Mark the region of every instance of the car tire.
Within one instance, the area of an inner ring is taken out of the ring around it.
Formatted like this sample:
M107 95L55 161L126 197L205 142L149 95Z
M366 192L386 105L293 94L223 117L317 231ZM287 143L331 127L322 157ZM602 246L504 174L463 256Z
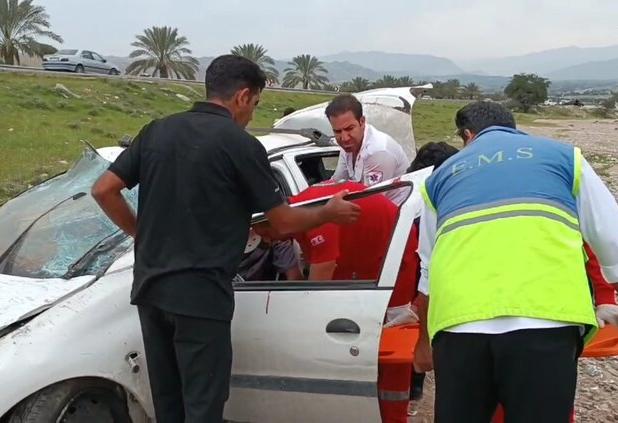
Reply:
M132 423L127 407L123 391L113 384L107 381L93 378L87 378L64 381L47 387L33 394L18 404L6 423L47 423L51 422L72 423L86 422L91 423Z
M83 65L79 64L75 67L75 72L78 73L84 73L84 69Z
M117 69L113 68L111 70L110 68L109 75L120 75L120 73Z

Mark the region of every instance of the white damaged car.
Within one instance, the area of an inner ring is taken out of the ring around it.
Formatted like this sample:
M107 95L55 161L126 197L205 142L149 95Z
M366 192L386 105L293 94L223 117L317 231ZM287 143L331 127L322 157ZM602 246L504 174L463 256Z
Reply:
M145 422L154 419L137 310L128 304L132 279L133 245L131 240L106 218L90 195L90 186L122 150L121 146L95 150L89 146L70 170L19 195L0 209L0 423L94 422ZM377 396L377 370L380 338L386 309L410 230L421 204L416 188L404 203L378 280L321 282L305 281L235 281L236 312L232 325L234 355L231 395L225 410L226 420L237 422L376 422L380 420ZM272 168L284 194L291 195L332 176L340 150L333 142L322 104L291 114L275 124L275 129L259 138L268 151ZM410 114L414 99L407 88L370 91L358 94L365 107L368 122L395 137L413 158L414 144ZM427 170L404 176L395 186L425 179ZM124 194L136 206L137 188Z

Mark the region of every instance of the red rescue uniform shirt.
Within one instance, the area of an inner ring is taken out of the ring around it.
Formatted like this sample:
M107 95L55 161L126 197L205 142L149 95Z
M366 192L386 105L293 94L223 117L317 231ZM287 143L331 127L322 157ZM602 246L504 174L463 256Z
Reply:
M398 207L383 195L377 194L353 201L361 207L361 214L357 222L351 225L326 224L295 236L300 245L307 264L317 264L331 261L335 261L337 265L332 280L377 280L398 218ZM416 253L418 239L415 226L407 244L390 306L402 305L409 302L416 288L418 261ZM332 195L344 190L355 192L364 190L366 186L356 182L338 183L314 185L290 199L290 204Z
M584 243L584 247L588 258L586 265L587 274L591 282L594 293L595 305L607 304L616 304L616 295L613 286L607 282L602 274L598 260L596 256L588 244Z

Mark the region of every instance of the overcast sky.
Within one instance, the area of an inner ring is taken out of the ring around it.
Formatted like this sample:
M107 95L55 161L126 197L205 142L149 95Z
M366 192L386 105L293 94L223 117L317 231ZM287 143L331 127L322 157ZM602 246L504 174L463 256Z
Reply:
M228 52L234 45L251 42L263 44L273 58L286 59L301 53L324 55L345 51L377 50L401 53L424 53L451 58L455 60L516 55L553 48L575 45L582 47L602 46L618 44L618 0L582 0L574 2L559 0L242 0L34 0L35 4L43 5L49 14L53 30L65 39L64 47L92 49L106 55L129 55L134 35L153 25L177 27L189 40L195 57L210 56Z

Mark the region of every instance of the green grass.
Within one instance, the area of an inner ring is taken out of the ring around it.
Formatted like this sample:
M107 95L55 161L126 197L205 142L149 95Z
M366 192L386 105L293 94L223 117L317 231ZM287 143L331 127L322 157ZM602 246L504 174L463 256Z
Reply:
M77 158L83 148L82 139L98 147L115 145L124 134L134 135L149 120L188 109L192 103L179 99L176 94L186 95L192 102L204 98L204 88L197 85L190 86L179 83L151 83L99 78L77 79L56 74L48 75L36 75L0 73L0 204L31 185L63 171ZM286 107L301 108L328 100L330 96L266 91L263 95L252 125L257 127L270 126ZM59 82L80 98L65 98L55 87Z
M467 103L467 101L447 100L420 100L414 103L412 116L415 139L418 147L428 142L432 141L436 142L445 141L459 148L463 145L460 138L455 135L456 127L454 122L454 118L457 111Z
M135 135L141 127L152 119L188 109L193 101L204 99L204 88L196 84L188 85L171 81L163 83L126 81L121 79L91 78L73 78L57 74L28 74L0 73L0 204L26 188L65 170L78 156L83 148L82 139L98 147L114 145L126 134ZM429 141L446 141L461 148L461 141L455 134L454 115L467 101L435 100L418 100L414 106L413 121L417 147ZM251 126L258 127L270 127L286 107L302 108L328 100L332 96L281 92L265 91ZM582 117L564 108L553 108L534 115L516 114L517 121L523 125L534 125L536 119ZM55 88L59 82L80 98L62 93ZM190 102L182 101L177 94L188 97Z
M413 123L417 147L431 141L439 142L443 140L458 148L462 148L462 141L455 133L456 129L454 119L456 112L469 101L463 100L419 100L414 104ZM568 119L590 119L595 118L594 114L587 110L570 107L543 107L538 113L514 113L518 126L557 126L553 123L542 121L549 119L553 120Z

